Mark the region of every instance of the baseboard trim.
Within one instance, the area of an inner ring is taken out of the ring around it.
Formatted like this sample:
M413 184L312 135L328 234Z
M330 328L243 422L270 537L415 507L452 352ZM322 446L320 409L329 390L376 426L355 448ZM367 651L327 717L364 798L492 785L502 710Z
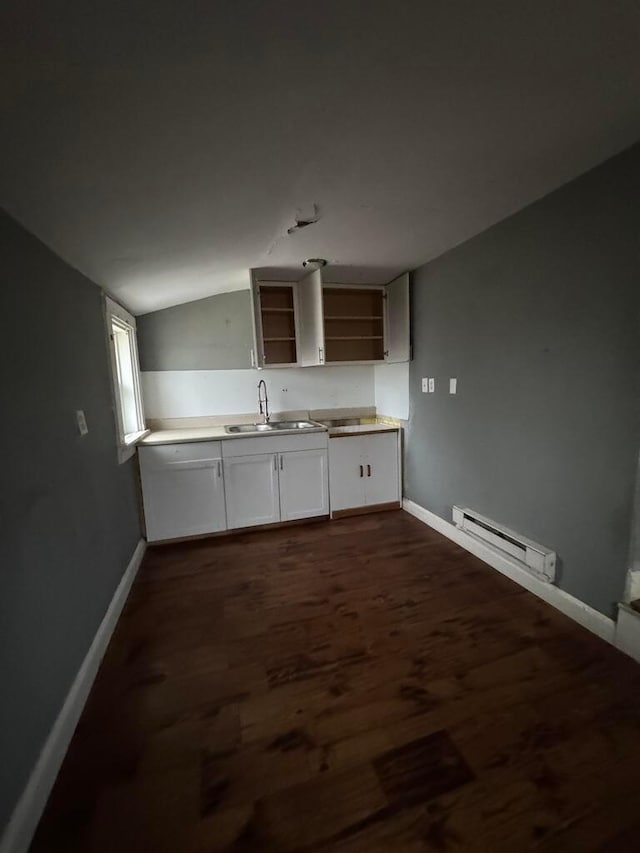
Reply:
M45 743L24 790L0 841L0 853L26 853L30 844L71 740L111 637L123 608L145 552L146 542L142 538L138 544L83 661Z
M383 512L397 510L401 508L400 501L393 501L384 503L368 505L360 507L355 507L333 511L331 515L332 519L336 519L353 516Z
M620 603L618 607L618 619L616 625L616 629L615 644L620 650L640 663L640 614L625 603Z
M565 614L581 625L608 642L615 645L615 621L552 584L540 580L519 566L516 561L504 556L496 549L460 529L409 499L405 498L403 502L403 509L427 525L456 543L492 567Z

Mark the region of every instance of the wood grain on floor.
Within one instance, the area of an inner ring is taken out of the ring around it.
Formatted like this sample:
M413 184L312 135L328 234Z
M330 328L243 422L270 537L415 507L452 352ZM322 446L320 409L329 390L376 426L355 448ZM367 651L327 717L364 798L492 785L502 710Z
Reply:
M372 851L556 851L637 850L640 833L640 666L402 511L149 549L105 658L32 846L32 851L194 853L309 850Z

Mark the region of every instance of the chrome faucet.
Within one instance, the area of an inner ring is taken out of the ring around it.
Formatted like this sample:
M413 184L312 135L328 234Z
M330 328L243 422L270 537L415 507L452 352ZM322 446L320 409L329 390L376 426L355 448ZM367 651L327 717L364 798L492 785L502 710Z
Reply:
M258 384L258 395L259 413L263 416L265 424L268 424L270 418L268 406L268 400L266 383L263 378ZM264 398L261 394L264 389Z

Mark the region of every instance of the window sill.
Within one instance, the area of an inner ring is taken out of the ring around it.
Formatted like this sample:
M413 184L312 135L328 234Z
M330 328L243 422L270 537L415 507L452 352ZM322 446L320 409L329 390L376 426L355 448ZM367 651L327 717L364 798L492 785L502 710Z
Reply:
M150 429L145 429L143 430L125 435L123 444L118 447L118 457L119 465L130 459L135 454L137 443L143 438L150 434Z

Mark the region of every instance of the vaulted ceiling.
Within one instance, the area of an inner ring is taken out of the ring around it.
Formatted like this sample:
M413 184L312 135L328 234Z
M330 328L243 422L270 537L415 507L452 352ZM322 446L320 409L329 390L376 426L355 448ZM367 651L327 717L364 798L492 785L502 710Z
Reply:
M110 0L106 2L12 0L1 12L0 104L4 124L0 173L0 204L68 262L113 293L137 314L247 285L248 267L270 267L289 277L299 277L303 258L320 255L329 261L328 278L335 281L385 281L436 256L640 139L640 8L636 0L524 0L437 0L320 0L208 0L189 2ZM317 218L318 222L288 234L297 219Z

